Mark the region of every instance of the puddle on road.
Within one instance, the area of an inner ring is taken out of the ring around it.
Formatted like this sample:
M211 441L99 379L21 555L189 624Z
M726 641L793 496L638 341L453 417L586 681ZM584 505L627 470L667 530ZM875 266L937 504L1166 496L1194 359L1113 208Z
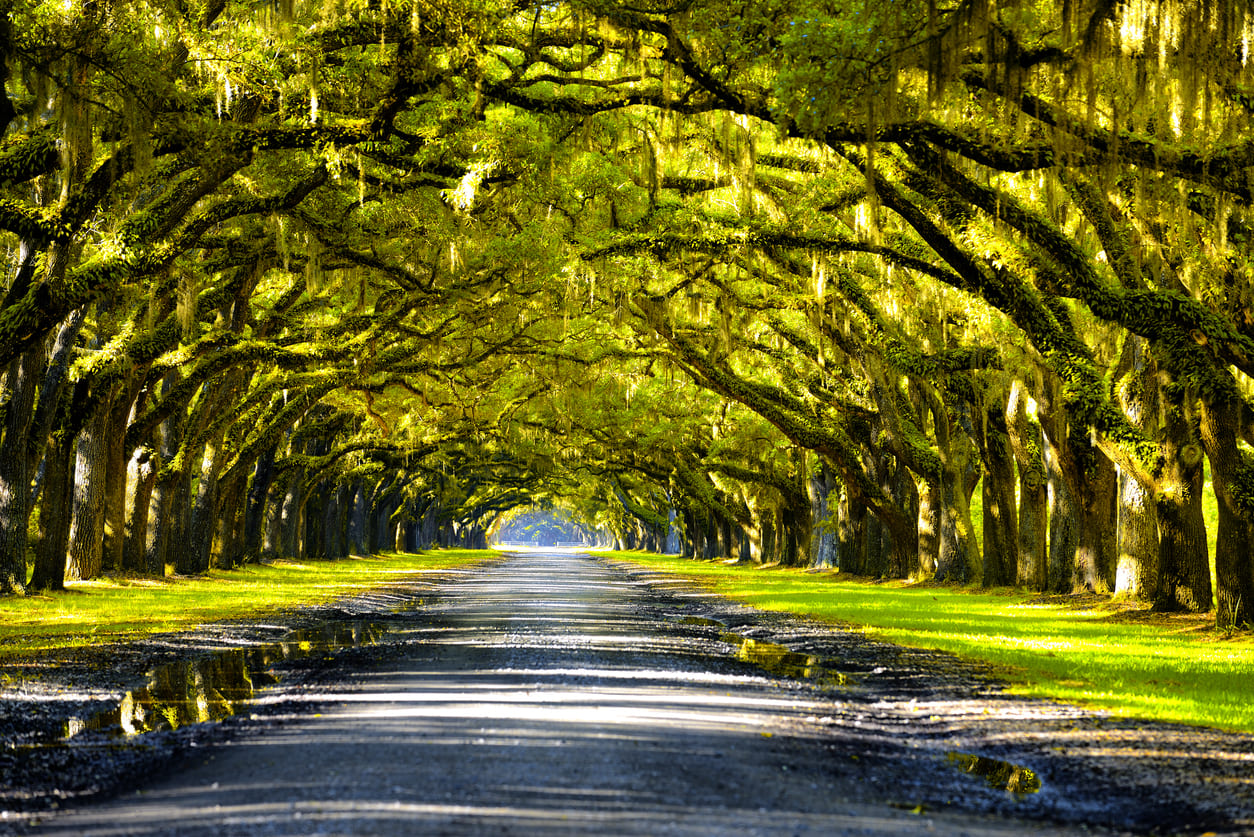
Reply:
M675 619L679 624L697 626L724 628L728 627L723 623L718 620L704 617L692 616L685 616Z
M338 622L292 632L273 644L252 648L220 651L206 657L163 665L148 673L148 685L127 693L116 707L86 719L72 719L66 723L62 738L67 739L86 731L112 732L118 735L135 735L160 730L169 730L196 723L221 720L236 714L245 703L254 697L256 690L279 681L270 669L276 663L289 660L304 659L339 649L374 644L387 629L381 624L369 622Z
M1035 772L1025 767L1003 761L955 751L946 754L946 759L950 764L964 773L982 777L990 788L1007 791L1018 795L1025 795L1039 792L1041 788L1041 781Z
M849 678L845 673L833 670L824 666L820 657L792 651L783 645L755 639L729 632L720 635L723 640L737 646L734 659L749 663L773 675L816 682L825 686L848 686Z

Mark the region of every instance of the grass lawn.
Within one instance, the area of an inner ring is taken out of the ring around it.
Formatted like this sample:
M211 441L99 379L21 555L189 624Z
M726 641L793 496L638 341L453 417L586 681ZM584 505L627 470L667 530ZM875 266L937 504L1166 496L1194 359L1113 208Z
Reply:
M832 573L807 573L802 570L729 565L641 553L615 553L606 555L691 579L708 589L758 608L791 612L860 628L876 638L904 645L940 649L994 664L1017 692L1089 705L1127 716L1174 721L1254 732L1254 639L1249 635L1226 635L1209 628L1213 617L1165 617L1107 607L1076 608L1072 599L1048 599L1015 591L978 591L944 586L910 585L905 582L872 582Z
M396 553L329 561L294 562L280 561L265 565L250 565L234 570L214 570L204 576L156 579L118 578L68 584L66 592L0 599L0 660L52 649L66 649L126 640L152 633L189 630L201 624L230 619L253 618L302 605L322 603L344 595L377 587L412 573L450 568L497 556L495 551L469 550L440 550L415 554Z

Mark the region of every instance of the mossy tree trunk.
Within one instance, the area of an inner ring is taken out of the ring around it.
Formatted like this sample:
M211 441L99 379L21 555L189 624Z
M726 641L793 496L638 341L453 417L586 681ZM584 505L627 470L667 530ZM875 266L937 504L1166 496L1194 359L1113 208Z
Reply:
M1153 491L1133 476L1121 471L1119 476L1118 551L1114 592L1119 596L1155 602L1159 576L1159 526ZM1127 338L1124 350L1126 371L1117 384L1116 395L1122 408L1132 422L1146 431L1158 431L1163 396L1157 367L1143 337L1132 335Z
M160 463L148 446L137 448L128 468L132 477L128 481L131 487L127 496L125 526L125 543L122 564L122 568L125 572L143 575L163 574L163 567L160 572L153 572L157 569L146 561L147 552L148 522L153 496L160 470Z
M63 324L53 344L34 419L34 439L48 439L44 451L44 482L39 510L39 535L30 590L64 590L74 488L75 444L82 422L81 408L88 389L83 383L70 384L68 379L71 355L86 314L80 310Z
M347 524L346 537L348 553L354 555L363 555L370 554L367 519L368 515L367 486L359 480L351 486L350 491L349 517ZM481 527L480 532L486 549L486 533Z
M64 590L74 487L73 478L75 445L77 433L68 426L70 415L62 415L46 451L45 479L39 511L39 533L34 570L29 585L30 590ZM67 392L62 397L64 413L68 413L68 406L73 396Z
M31 510L30 506L32 473L29 451L31 426L39 378L44 370L43 347L36 344L10 363L3 380L5 401L0 409L0 429L3 433L3 443L0 447L0 595L15 595L25 592L27 578L27 531Z
M681 550L681 557L687 559L694 559L697 555L695 532L697 531L696 516L694 511L690 508L685 508L682 513Z
M839 486L833 478L829 470L821 464L811 473L808 481L811 504L811 514L812 522L808 561L809 566L820 568L834 567L836 558L835 517L835 503L838 499Z
M1018 479L1018 543L1015 579L1017 584L1042 592L1047 588L1048 572L1048 557L1046 549L1046 537L1048 526L1048 478L1042 452L1044 443L1039 423L1029 415L1027 407L1028 397L1026 386L1019 380L1012 381L1007 407L1007 434L1014 452Z
M123 569L127 510L128 464L131 454L126 445L126 428L143 381L133 372L117 387L115 398L107 403L109 428L104 447L104 477L102 565L109 572Z
M1238 627L1254 625L1254 530L1249 522L1254 504L1254 466L1248 454L1242 454L1236 443L1242 407L1234 392L1216 393L1210 401L1202 400L1200 420L1201 439L1211 470L1218 510L1215 564L1217 584L1216 620L1219 627Z
M274 504L271 500L271 489L275 482L276 472L275 466L276 448L272 446L267 448L258 459L248 484L246 508L244 516L243 547L244 552L250 559L263 555L263 535L266 528L265 523L267 515Z
M1154 601L1155 610L1202 612L1209 611L1214 603L1202 496L1204 489L1204 449L1193 420L1185 414L1180 404L1164 403L1161 442L1164 463L1155 500L1155 510L1159 528L1158 573ZM1215 488L1218 497L1219 485L1216 481Z
M837 529L838 543L838 565L841 570L855 575L865 573L867 564L867 530L868 516L866 508L853 497L849 491L841 491Z
M973 444L946 406L937 403L931 407L932 421L940 460L938 554L935 578L939 581L974 582L978 580L982 562L974 538L969 502L973 492L972 474L978 472Z
M1096 447L1088 446L1085 453L1084 479L1080 482L1081 498L1081 518L1078 536L1074 585L1076 589L1109 594L1114 589L1117 558L1117 478L1114 464Z
M214 546L211 560L214 566L228 568L241 566L247 558L245 543L245 485L242 476L238 476L224 483L220 482L218 504L215 527Z
M304 486L299 474L294 473L287 477L287 488L279 507L278 524L280 535L277 545L277 554L287 557L300 558L303 554L303 530Z
M1017 569L1018 534L1015 467L1005 415L1005 405L1000 402L987 405L984 421L977 436L984 468L981 486L983 536L981 584L986 587L1012 585L1016 583Z
M924 480L919 490L918 535L918 565L921 574L932 577L935 573L939 562L940 536L940 491L939 482Z
M1153 601L1157 590L1159 549L1158 518L1153 499L1140 483L1124 474L1119 475L1119 493L1118 561L1114 592L1117 596Z
M104 498L106 481L104 471L107 466L107 451L106 438L110 430L110 414L103 402L97 405L96 410L79 435L76 448L75 493L69 547L68 577L75 579L93 579L102 571L105 516Z

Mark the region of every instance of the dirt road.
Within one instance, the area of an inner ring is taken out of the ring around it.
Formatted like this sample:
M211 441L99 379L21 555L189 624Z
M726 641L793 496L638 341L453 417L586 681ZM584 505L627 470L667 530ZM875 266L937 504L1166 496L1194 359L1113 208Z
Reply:
M518 555L471 574L389 634L404 651L354 673L350 682L321 697L328 705L318 716L299 715L261 735L241 737L134 794L48 818L33 832L40 835L549 834L1108 834L1084 821L1146 826L1143 802L1094 785L1079 799L1074 778L1052 787L1049 766L1019 776L1018 794L963 772L951 749L972 713L968 702L1000 699L951 665L948 684L926 686L926 715L904 695L915 675L946 680L942 671L858 662L866 640L848 637L844 663L867 672L860 678L786 654L776 644L745 642L757 627L736 623L741 609L693 594L669 591L647 576L572 553ZM1172 831L1215 827L1182 809ZM1062 708L1056 717L1074 725L1075 713ZM1118 813L1119 805L1140 805L1140 812ZM1039 791L1023 782L1045 776ZM1037 704L1010 701L1025 713ZM809 670L784 670L800 659Z

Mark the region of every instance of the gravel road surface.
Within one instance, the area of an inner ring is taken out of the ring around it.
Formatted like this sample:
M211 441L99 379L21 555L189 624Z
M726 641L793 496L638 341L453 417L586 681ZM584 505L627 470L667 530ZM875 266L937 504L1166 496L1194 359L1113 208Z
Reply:
M314 694L319 712L295 712L184 759L170 773L105 802L56 812L30 827L38 835L587 834L773 835L1239 833L1249 824L1251 741L1244 736L1226 736L1223 751L1236 760L1221 805L1198 809L1180 774L1128 769L1129 760L1083 752L1103 719L1073 708L1012 698L953 658L905 651L786 617L776 620L638 570L570 552L518 554L464 575L392 625L384 650L356 655L335 684ZM1030 762L1009 781L1018 793L967 772L976 753ZM1164 735L1173 728L1147 727L1140 733ZM767 635L803 652L791 654Z

